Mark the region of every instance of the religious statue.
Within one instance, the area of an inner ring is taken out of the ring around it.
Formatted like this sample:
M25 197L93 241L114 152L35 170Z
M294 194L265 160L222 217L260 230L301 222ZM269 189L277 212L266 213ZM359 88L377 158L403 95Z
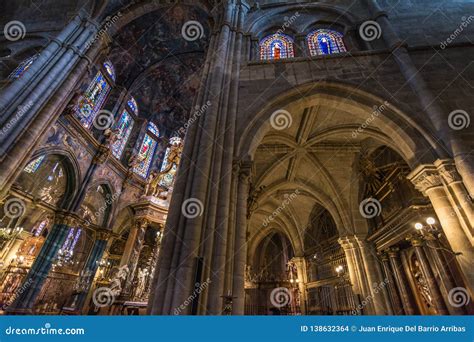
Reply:
M111 148L118 139L118 138L120 131L119 129L115 129L107 128L104 132L104 140L103 145L108 146L106 147Z
M137 278L138 278L137 285L135 293L135 298L139 299L143 297L146 287L147 280L149 274L148 269L144 268L139 268Z
M129 273L129 269L127 265L122 265L124 266L119 267L111 282L110 287L110 288L112 292L115 297L119 295L122 291L122 284L127 278Z
M159 171L153 171L150 176L149 180L145 189L145 195L159 197L160 193L167 190L163 187L160 184L164 177L172 170L173 166L179 166L183 146L181 142L177 142L179 143L169 145L170 149L166 161L166 166L163 170Z

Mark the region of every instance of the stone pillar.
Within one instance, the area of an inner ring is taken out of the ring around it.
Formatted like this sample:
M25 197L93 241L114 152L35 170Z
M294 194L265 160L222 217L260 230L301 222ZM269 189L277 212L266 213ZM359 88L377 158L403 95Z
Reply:
M394 279L393 271L392 271L388 255L387 253L380 253L380 258L382 262L385 275L388 284L387 284L389 292L393 310L393 315L399 315L404 313L402 303L398 292L396 283Z
M346 256L346 262L348 267L351 284L354 295L360 299L357 304L359 305L368 298L370 298L371 294L368 282L366 278L364 266L360 255L360 251L356 242L353 237L349 237L341 237L338 242L342 247ZM371 302L368 302L362 309L366 312L375 314L373 306Z
M233 234L229 230L229 217L231 210L228 202L232 180L232 155L234 150L236 113L242 44L242 27L245 16L249 8L243 0L225 0L216 7L216 24L211 39L203 73L202 87L199 89L195 105L200 106L210 102L209 111L188 128L183 153L164 233L162 255L159 259L156 291L150 312L154 314L174 313L176 308L180 307L194 291L194 284L210 278L210 286L198 298L199 310L214 314L222 314L222 298L224 294L226 261L234 252L226 249L228 237ZM187 210L194 206L199 208L197 215L193 215ZM191 307L187 306L180 314L191 314ZM197 273L198 267L203 272Z
M139 257L143 245L146 229L148 225L148 221L142 219L138 219L132 226L125 246L125 250L121 260L120 265L121 266L127 265L129 270L129 271L125 285L121 293L126 295L130 292L133 282L135 275Z
M294 261L297 268L298 286L299 291L300 295L300 302L301 314L304 315L306 314L307 293L306 288L307 279L306 270L306 259L303 257L294 257L292 260Z
M23 77L14 81L0 93L0 107L2 114L0 121L1 127L12 125L5 134L0 136L0 198L4 197L9 188L29 160L30 154L38 143L40 138L48 126L55 122L67 103L68 97L102 47L101 43L94 44L89 48L88 42L97 34L98 24L90 20L87 13L83 12L73 19L60 34L49 43ZM22 107L22 115L18 115L18 107Z
M243 315L245 310L245 291L244 287L245 275L245 271L247 255L247 202L249 193L251 169L251 163L245 163L240 165L240 170L238 180L236 214L235 239L234 248L235 252L233 260L234 264L233 271L234 275L233 276L232 293L235 298L233 302L233 315Z
M471 151L467 150L463 137L462 132L450 129L447 123L450 110L445 110L441 107L437 98L430 89L412 60L406 45L400 38L394 29L389 20L387 12L383 11L377 0L366 0L369 9L372 15L380 26L386 46L390 49L401 71L414 93L418 98L420 104L427 116L431 120L431 125L425 125L427 129L434 128L437 132L438 137L443 143L437 143L435 147L437 153L439 157L444 158L450 157L443 144L445 144L451 149L451 153L455 156L455 162L464 181L465 186L470 194L474 196L474 158L470 157Z
M77 226L78 218L73 214L66 212L57 212L54 219L54 223L38 255L32 265L22 285L26 290L20 294L12 305L6 311L19 314L29 314L33 313L33 306L40 291L48 275L58 251L62 246L66 238L70 227Z
M432 270L425 253L423 249L423 239L417 236L413 236L409 238L411 243L415 250L415 252L425 279L426 279L427 285L432 296L434 306L438 314L443 315L449 314L437 283L434 277Z
M405 314L410 315L414 315L418 313L418 312L411 289L400 259L399 250L396 246L388 250L388 254L390 261L391 267L394 273L396 282L399 292Z
M462 253L457 256L457 260L461 269L466 284L470 290L474 289L474 272L472 272L474 265L474 249L456 214L455 210L452 206L440 175L435 166L431 165L420 165L408 175L408 179L410 179L417 189L421 191L424 195L428 196L439 220L445 235L452 249L456 253Z
M474 247L474 212L471 198L465 187L454 163L452 160L437 160L434 164L437 168L440 174L451 203L456 215L458 218L467 237Z
M76 307L80 311L83 307L89 291L91 287L101 259L106 248L110 232L105 230L101 230L96 232L96 239L93 246L90 254L83 269L84 274L86 274L89 281L87 285L87 289L83 292L79 294Z
M364 264L366 277L367 277L373 301L374 308L377 315L385 315L393 313L387 300L389 296L385 296L386 292L386 287L384 283L376 254L365 238L355 237L361 251Z

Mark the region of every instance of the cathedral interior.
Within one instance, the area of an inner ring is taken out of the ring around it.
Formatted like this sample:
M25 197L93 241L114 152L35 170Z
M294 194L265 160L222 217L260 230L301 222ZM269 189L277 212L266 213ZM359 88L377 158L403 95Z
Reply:
M474 2L470 0L329 0L315 1L217 0L3 0L0 5L0 252L0 314L9 315L474 315L474 131L469 119L474 110Z

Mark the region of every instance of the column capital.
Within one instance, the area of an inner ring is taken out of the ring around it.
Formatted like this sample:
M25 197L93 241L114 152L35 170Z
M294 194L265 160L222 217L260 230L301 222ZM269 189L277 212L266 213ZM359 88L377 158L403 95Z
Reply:
M391 247L387 249L387 253L390 258L397 258L399 256L400 248L398 247Z
M419 247L423 246L424 242L424 240L422 236L418 235L410 235L408 236L407 236L406 240L410 241L413 247Z
M453 160L449 159L446 159L442 160L437 160L434 164L437 168L442 178L446 183L447 184L449 184L457 182L462 182L462 179L457 169Z
M380 258L381 261L388 261L389 259L388 252L386 251L380 251L378 252L377 253L377 254Z
M103 229L99 229L95 231L96 235L96 239L98 240L102 240L107 241L112 234L112 232L108 230Z
M55 211L54 222L55 224L64 225L69 226L69 227L78 225L78 223L82 220L75 214L70 212L64 211L57 211L56 213Z
M416 188L424 194L426 194L426 191L432 188L439 187L443 186L442 179L439 173L438 169L433 165L424 164L426 165L420 165L411 172L407 177L415 186Z

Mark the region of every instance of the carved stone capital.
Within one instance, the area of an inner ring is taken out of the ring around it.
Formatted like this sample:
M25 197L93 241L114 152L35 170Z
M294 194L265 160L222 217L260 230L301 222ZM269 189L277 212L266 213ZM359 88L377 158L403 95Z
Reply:
M443 186L442 178L439 173L436 167L432 165L421 165L411 172L407 177L415 186L418 190L424 194L426 194L426 191L432 188L439 187Z
M399 247L391 247L387 249L387 253L390 258L398 258L399 256L399 251L400 251Z
M454 163L454 161L450 160L437 160L434 164L436 165L439 172L439 173L446 183L446 184L450 184L456 182L461 182L462 180L461 176L460 176Z
M70 227L78 225L79 219L75 214L69 212L63 211L59 211L55 213L54 222L56 224L61 225L65 225Z
M252 169L253 163L250 161L241 161L239 164L240 168L239 169L239 177L240 181L244 181L246 182L250 181L250 178L252 173Z
M96 231L96 239L98 240L102 240L107 241L111 235L111 232L107 230L103 229L101 229Z
M413 247L419 247L423 246L424 240L422 236L418 235L411 235L407 236L406 240L410 241Z

